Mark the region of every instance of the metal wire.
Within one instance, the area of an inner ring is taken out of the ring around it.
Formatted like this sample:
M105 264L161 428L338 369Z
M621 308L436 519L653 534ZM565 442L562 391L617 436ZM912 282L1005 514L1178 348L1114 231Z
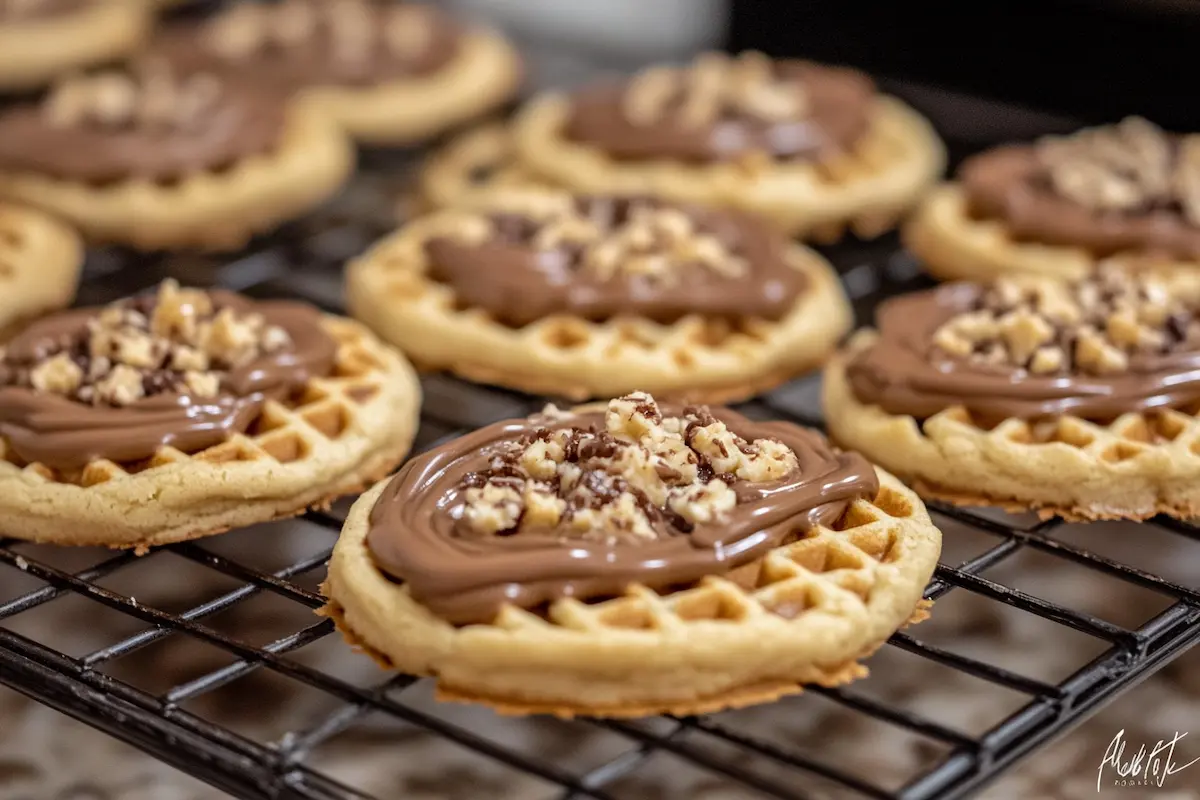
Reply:
M1200 591L1056 538L1057 520L1039 521L1024 527L965 509L933 505L936 521L970 527L997 542L968 561L940 565L925 594L930 600L963 591L1028 613L1106 644L1106 650L1058 683L1049 683L921 641L918 633L897 632L890 647L1025 696L1025 705L981 735L972 735L848 688L812 690L856 713L947 747L943 758L893 791L810 753L799 753L726 726L719 716L670 719L664 727L612 721L576 721L620 736L628 744L619 754L583 772L573 771L422 710L406 698L415 680L401 675L364 689L288 657L290 653L335 633L329 621L309 621L264 644L253 644L206 624L206 619L266 593L306 609L316 608L323 600L297 581L322 570L329 548L269 571L215 552L203 543L174 544L141 557L122 553L75 573L28 554L14 540L0 540L0 570L19 570L43 585L0 605L0 682L129 743L239 798L363 798L361 791L323 773L309 762L311 752L372 713L392 717L560 787L562 798L615 798L613 786L642 768L656 754L666 752L766 797L802 798L807 777L817 777L858 797L912 799L965 797L1047 741L1065 731L1200 639ZM97 253L89 266L80 301L99 303L151 286L166 275L264 296L301 298L333 311L340 308L340 263L388 227L386 209L373 220L337 207L264 240L233 259L151 258L111 252ZM182 705L259 670L271 670L338 700L336 709L305 729L287 731L269 744L258 743L186 710ZM1058 560L1062 571L1087 571L1156 592L1174 602L1139 628L1127 628L985 577L985 573L1027 548ZM15 618L67 595L77 595L145 624L141 631L78 658L10 629ZM434 376L425 379L427 404L417 446L426 447L496 419L535 411L544 400ZM102 586L101 580L135 564L163 557L167 552L238 583L237 587L184 611L169 612ZM229 664L153 694L100 671L107 664L176 634L203 641L233 657ZM892 237L868 244L855 243L828 249L863 320L879 299L924 283ZM821 424L816 377L811 375L746 405L747 413ZM338 512L309 512L305 523L336 531L342 518ZM1199 532L1187 524L1163 519L1145 524L1191 539ZM357 208L380 205L391 201L366 184L358 188ZM402 171L405 165L375 157L375 171ZM717 745L745 754L746 758L715 758Z

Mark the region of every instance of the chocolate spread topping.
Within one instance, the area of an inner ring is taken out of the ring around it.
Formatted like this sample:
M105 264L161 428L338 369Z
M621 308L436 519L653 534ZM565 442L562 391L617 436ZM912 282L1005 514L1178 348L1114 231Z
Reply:
M579 484L593 488L591 504L567 506L579 510L618 503L621 489L628 490L601 461L614 450L611 437L606 438L603 412L499 422L428 452L407 463L383 491L371 513L368 545L380 570L409 586L413 598L455 625L490 621L504 603L531 610L557 598L599 599L620 594L632 583L658 588L690 584L707 575L719 575L749 563L815 525L833 525L855 498L873 498L879 489L874 469L859 454L835 452L819 433L784 423L753 423L728 409L661 408L662 416L691 414L687 435L716 417L744 440L769 439L790 449L796 458L790 473L760 483L720 476L731 493L729 511L710 520L690 522L632 492L651 528L638 534L613 528L610 535L579 536L570 530L567 518L551 529L504 531L483 535L469 525L466 511L470 492L481 485L501 485L522 473L502 456L518 443L551 439L556 431L569 431L565 461L580 468ZM702 458L700 481L712 476Z
M806 284L804 275L787 262L788 241L760 220L730 212L669 205L650 199L591 196L573 199L574 207L545 217L498 211L488 218L491 233L481 241L448 235L427 241L430 277L452 286L462 305L483 309L504 325L522 326L555 314L567 314L598 322L625 314L670 323L690 314L736 319L749 317L778 319L787 313Z
M1031 145L999 147L965 160L958 174L972 215L1001 220L1016 240L1082 247L1100 256L1121 252L1194 259L1200 256L1200 171L1195 156L1195 137L1170 137L1142 120L1132 119L1112 128L1087 131L1065 140L1051 139Z
M1098 303L1108 305L1102 320L1085 309L1068 324L1054 321L1054 312L1027 317L994 302L994 289L966 283L949 285L888 300L877 310L878 339L849 362L846 375L859 402L878 405L887 413L925 419L951 407L962 406L984 425L1010 418L1033 420L1068 414L1105 423L1126 412L1191 407L1200 402L1200 333L1194 312L1198 306L1194 294L1183 306L1160 303L1139 307L1126 302L1127 297L1101 285ZM1005 348L992 333L960 348L938 335L958 324L968 333L972 326L1009 328L1012 342ZM1133 283L1130 293L1146 295L1145 288ZM1086 282L1068 290L1077 292Z
M145 64L128 73L111 72L63 81L43 101L0 110L0 170L37 173L64 179L99 184L130 179L140 179L168 183L196 172L225 170L242 159L269 151L278 144L284 125L285 106L281 98L244 77L235 81L210 74L176 74L159 64Z
M208 21L174 26L159 36L151 50L183 68L231 71L240 74L248 71L282 89L293 90L311 86L368 86L396 79L425 76L437 72L457 56L463 33L462 25L445 13L430 6L354 0L286 0L274 5L240 4Z
M775 159L824 160L852 151L869 126L874 87L870 79L857 71L792 60L770 62L747 53L734 62L711 61L713 80L696 76L697 65L686 71L660 67L621 83L590 86L575 93L564 134L572 140L596 146L613 158L626 160L667 159L696 163L723 162L762 152ZM750 63L751 77L742 80L744 63ZM648 111L638 111L644 103Z
M218 290L209 292L215 311L228 308L238 313L259 313L268 325L281 327L291 343L221 374L215 392L201 396L188 390L166 363L142 375L141 398L124 405L82 402L76 397L36 390L28 385L29 371L53 354L64 353L86 373L91 360L88 355L89 325L104 309L92 308L63 312L33 323L7 345L0 360L0 434L17 458L62 470L77 469L98 458L127 463L148 458L165 445L190 453L218 444L234 432L245 432L256 419L266 398L286 398L312 378L329 374L336 355L336 342L321 329L319 312L310 306L283 301L255 302L236 294ZM124 307L150 314L154 295L132 298Z

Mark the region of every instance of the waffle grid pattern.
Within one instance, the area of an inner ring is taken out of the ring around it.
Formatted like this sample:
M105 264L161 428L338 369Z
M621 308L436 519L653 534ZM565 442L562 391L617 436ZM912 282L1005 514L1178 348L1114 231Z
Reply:
M171 544L139 559L131 553L103 554L85 568L63 568L47 555L12 540L0 540L0 580L36 582L36 587L0 601L0 683L125 741L239 798L363 798L371 795L322 769L314 753L370 717L382 716L549 784L561 800L626 797L619 785L664 754L745 790L742 797L804 798L815 780L836 787L840 798L965 798L1200 640L1200 591L1072 544L1056 535L1060 521L1030 522L933 505L936 524L970 529L992 540L986 549L965 560L940 565L924 596L935 601L963 592L1017 609L1095 640L1099 654L1053 683L922 640L921 627L894 634L883 650L905 651L933 681L948 668L1020 696L1019 708L978 734L957 729L917 711L872 697L869 678L848 688L811 687L810 691L854 713L936 747L943 755L896 787L882 787L865 771L854 772L816 752L771 743L767 731L748 732L727 723L721 714L640 722L577 720L568 724L598 730L623 742L620 752L582 770L516 747L507 736L457 723L452 716L409 699L422 682L405 676L384 676L367 687L309 665L298 652L335 634L331 621L300 615L306 621L265 642L224 632L217 617L268 594L304 611L324 604L315 590L345 511L342 504L327 512L311 512L299 523L324 533L324 547L272 570L223 554L218 542ZM92 254L79 302L102 303L175 275L182 282L220 286L259 296L304 298L332 311L341 307L339 265L388 228L387 215L408 164L367 153L363 176L339 204L225 261L183 257L169 262L106 251ZM994 580L988 571L1025 550L1051 557L1063 573L1089 571L1165 597L1165 609L1136 627L1125 627ZM189 710L190 702L219 693L263 670L324 695L332 710L267 742L252 738ZM544 400L429 376L418 450L490 421L536 411ZM925 284L891 237L868 244L850 243L828 250L863 320L881 297ZM32 635L20 622L49 604L73 601L99 606L138 626L138 631L93 651L72 655L55 648L50 630ZM166 572L181 559L234 585L195 605L161 607L108 587L111 578L158 561ZM108 668L173 636L194 640L223 653L227 662L175 686L151 687L153 674L115 678ZM742 406L745 413L821 425L816 378L809 376ZM1143 525L1200 542L1200 529L1163 518Z

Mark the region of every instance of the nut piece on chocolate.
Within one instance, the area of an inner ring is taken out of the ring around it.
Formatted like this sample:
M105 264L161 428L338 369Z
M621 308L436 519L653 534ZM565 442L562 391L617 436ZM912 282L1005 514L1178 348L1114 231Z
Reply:
M215 53L229 60L249 59L274 50L289 48L311 49L317 41L327 41L331 57L336 61L353 62L370 60L377 42L381 42L394 58L415 60L421 58L434 43L433 17L431 9L419 5L403 4L386 5L368 0L284 0L276 4L243 3L214 18L205 31L206 44Z
M729 279L744 277L750 269L745 259L714 234L704 229L691 214L682 209L634 198L574 198L567 194L549 193L523 194L519 192L496 200L501 212L490 217L464 211L458 224L446 233L451 237L471 244L493 236L516 241L537 250L568 250L576 267L602 281L635 276L666 285L678 283L690 269L701 269Z
M761 439L749 442L736 435L704 407L687 407L680 417L664 417L651 395L637 392L609 402L603 429L541 428L517 442L508 442L492 456L487 470L467 475L463 518L471 531L479 535L508 535L532 532L572 538L650 540L673 532L689 532L694 525L718 521L738 503L732 486L739 481L758 482L781 480L799 467L795 453L777 440Z
M809 102L803 87L794 80L780 80L775 74L770 59L761 53L747 52L735 58L715 53L704 53L686 68L658 67L644 71L635 77L625 95L624 112L628 121L636 125L653 125L668 117L686 129L711 125L726 112L772 122L804 118L808 114Z
M972 310L952 317L934 332L933 346L941 355L999 368L1019 367L1038 375L1079 374L1099 376L1119 374L1129 370L1132 359L1200 348L1200 279L1184 274L1169 276L1132 272L1107 264L1083 280L1068 284L1036 279L1001 279L987 287Z
M1035 151L1055 191L1074 202L1098 212L1124 212L1176 208L1191 224L1200 225L1200 135L1172 137L1153 124L1141 118L1131 117L1114 126L1087 129L1066 137L1046 137L1037 143Z
M93 126L110 129L143 128L171 130L187 130L201 123L217 106L222 94L221 81L215 76L204 72L179 76L163 61L147 59L135 64L130 71L110 71L68 79L57 84L41 108L47 122L56 127Z
M120 301L102 309L76 334L46 343L33 363L15 363L0 353L0 385L16 385L94 405L124 406L160 393L172 392L203 400L220 394L223 374L265 354L293 346L289 334L280 327L267 325L260 314L239 314L230 308L216 308L205 291L181 288L174 280L165 281L154 295Z

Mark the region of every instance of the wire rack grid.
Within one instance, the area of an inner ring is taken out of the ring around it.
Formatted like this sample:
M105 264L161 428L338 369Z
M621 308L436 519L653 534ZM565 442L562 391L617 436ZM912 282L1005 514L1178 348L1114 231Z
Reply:
M424 681L378 673L372 683L352 682L292 656L335 633L330 622L311 615L268 641L255 641L210 623L218 615L266 593L305 610L323 604L316 588L346 506L307 514L301 524L321 531L321 547L272 570L221 552L212 541L172 545L139 557L127 552L100 554L84 568L64 567L40 550L6 538L0 544L0 588L18 571L36 586L0 602L0 682L241 798L364 798L372 795L322 770L311 754L370 715L386 716L541 780L561 799L625 797L619 787L657 755L665 753L758 797L808 798L814 781L832 789L821 797L948 798L968 796L1032 751L1071 727L1200 640L1200 592L1195 588L1098 553L1059 537L1061 522L934 505L936 522L985 537L987 545L967 559L940 564L925 596L937 602L956 592L1035 615L1058 629L1070 629L1098 642L1098 656L1077 664L1061 680L1049 681L921 639L920 629L895 634L885 649L910 654L914 670L949 669L1020 696L1013 713L973 734L895 701L871 696L872 678L848 688L810 690L849 712L925 741L939 754L930 763L891 787L823 756L823 748L796 748L726 723L724 715L658 719L651 724L581 719L568 724L607 732L621 743L610 756L581 770L511 745L504 733L482 732L408 699ZM234 258L148 258L108 250L91 254L79 302L101 303L153 285L169 274L189 283L229 288L257 296L301 298L333 312L341 308L340 265L393 225L394 201L406 182L410 159L369 153L353 189L318 215L262 240ZM1060 571L1084 571L1152 591L1164 598L1163 609L1137 626L1124 626L996 580L989 571L1022 551L1035 551L1057 560ZM274 672L328 697L331 707L320 716L262 742L188 710L190 703L264 671ZM440 376L426 377L423 419L416 446L422 449L498 418L525 414L540 408L546 400L477 386ZM926 283L893 236L868 243L852 242L826 249L864 322L879 299ZM140 602L132 592L109 589L107 579L169 554L224 577L233 587L186 607ZM20 626L21 618L72 596L116 612L136 625L136 631L84 654L69 654L55 647L47 630ZM188 637L225 652L228 662L176 685L147 689L146 674L117 677L109 666L172 637ZM742 406L745 413L821 426L818 377L812 374ZM1188 525L1160 518L1145 525L1194 540L1200 532ZM286 536L294 527L262 534Z

